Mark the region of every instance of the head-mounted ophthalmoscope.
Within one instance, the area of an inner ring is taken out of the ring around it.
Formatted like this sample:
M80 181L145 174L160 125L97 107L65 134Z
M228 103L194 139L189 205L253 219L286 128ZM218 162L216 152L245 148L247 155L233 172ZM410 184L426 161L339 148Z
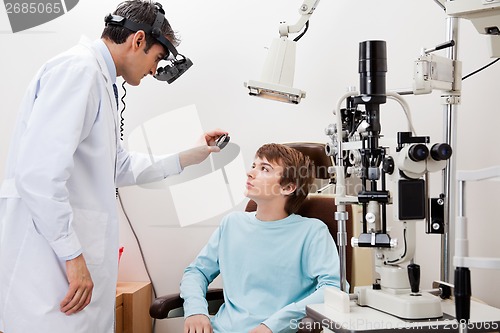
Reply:
M157 72L154 76L157 79L161 81L167 81L169 84L173 82L192 66L192 61L188 58L178 53L173 44L166 38L162 35L161 30L162 25L165 19L164 12L161 4L155 3L157 9L157 13L155 21L152 26L144 23L138 23L117 15L108 14L105 18L106 25L110 24L112 25L121 26L135 32L141 30L155 38L166 50L166 54L163 60L167 61L170 63L163 67L158 67Z

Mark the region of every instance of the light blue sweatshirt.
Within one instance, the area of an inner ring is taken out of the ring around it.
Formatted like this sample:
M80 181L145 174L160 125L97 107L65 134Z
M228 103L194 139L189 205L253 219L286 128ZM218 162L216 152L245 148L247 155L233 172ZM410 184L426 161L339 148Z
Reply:
M336 246L326 226L322 221L293 214L279 221L264 222L257 219L254 212L233 212L226 216L196 259L186 268L180 287L184 305L185 317L196 314L208 314L207 303L204 297L209 284L221 273L223 283L225 303L211 320L215 333L238 333L247 332L262 323L269 327L273 333L296 331L297 324L305 315L306 304L323 303L323 287L328 286L340 287L339 259Z

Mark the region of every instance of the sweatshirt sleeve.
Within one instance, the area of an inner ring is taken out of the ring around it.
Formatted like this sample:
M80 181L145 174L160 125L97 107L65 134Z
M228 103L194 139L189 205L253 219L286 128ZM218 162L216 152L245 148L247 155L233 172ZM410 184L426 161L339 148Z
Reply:
M290 329L291 325L297 324L306 314L306 306L310 304L324 303L324 286L331 286L340 288L340 269L338 253L335 243L326 226L324 224L309 236L309 245L303 257L304 263L304 274L316 280L316 288L313 293L296 302L289 304L275 313L266 320L263 323L275 333Z
M204 314L208 316L208 304L205 297L209 284L220 274L219 261L219 244L221 233L222 223L212 235L207 243L200 252L194 261L185 269L180 286L180 295L184 300L184 316L187 317L196 314Z

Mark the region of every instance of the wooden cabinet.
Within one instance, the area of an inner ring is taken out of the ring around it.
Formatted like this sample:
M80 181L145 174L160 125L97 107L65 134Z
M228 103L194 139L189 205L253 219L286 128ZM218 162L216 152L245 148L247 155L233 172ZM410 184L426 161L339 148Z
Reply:
M116 333L147 333L152 331L152 320L149 314L149 308L152 301L152 290L150 282L118 282L116 290Z

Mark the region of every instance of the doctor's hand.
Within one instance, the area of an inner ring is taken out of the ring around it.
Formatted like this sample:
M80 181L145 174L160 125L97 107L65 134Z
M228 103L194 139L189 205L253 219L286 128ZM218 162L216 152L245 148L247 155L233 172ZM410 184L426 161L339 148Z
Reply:
M186 318L184 324L184 333L213 333L213 330L211 325L210 320L206 315L202 314L196 314L198 315L193 315Z
M70 315L78 312L82 310L90 303L94 284L93 283L90 273L88 270L83 254L71 260L66 261L66 273L69 284L69 289L65 297L60 304L60 310L67 315Z
M207 132L202 136L198 142L199 146L184 151L179 153L179 159L182 170L186 167L194 164L198 164L205 160L212 152L219 152L221 148L215 146L215 142L218 137L224 134L228 134L228 132L221 130L217 129L212 131Z
M208 146L214 146L217 139L218 138L222 135L226 135L229 133L226 131L224 131L220 129L214 129L216 130L209 131L205 133L203 138L205 142ZM203 139L202 142L203 144Z
M266 325L262 324L259 325L253 329L248 332L250 333L273 333Z

